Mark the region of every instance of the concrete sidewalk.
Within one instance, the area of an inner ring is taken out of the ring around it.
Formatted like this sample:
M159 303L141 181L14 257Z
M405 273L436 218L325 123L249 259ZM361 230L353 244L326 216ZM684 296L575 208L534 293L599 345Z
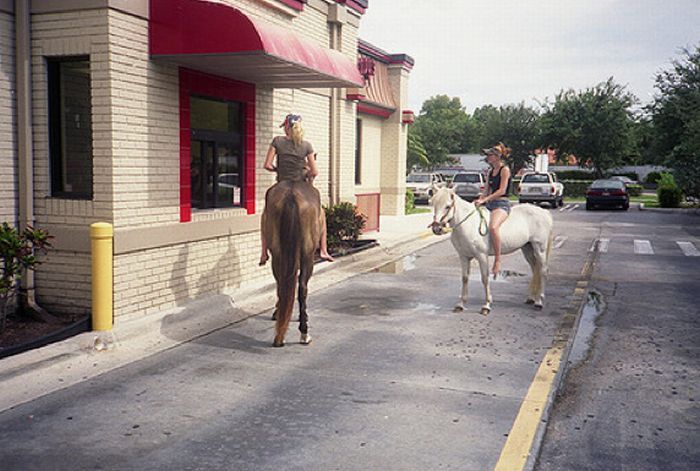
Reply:
M272 274L266 278L248 283L224 293L193 300L178 308L146 316L128 316L117 318L112 332L87 332L63 341L0 360L0 412L54 391L59 390L119 367L189 341L253 316L272 311L276 301ZM385 216L380 219L380 231L364 235L363 238L377 239L379 246L351 255L343 257L332 263L324 262L317 265L310 283L310 294L347 279L368 272L446 238L434 236L426 227L432 219L431 212L407 216Z

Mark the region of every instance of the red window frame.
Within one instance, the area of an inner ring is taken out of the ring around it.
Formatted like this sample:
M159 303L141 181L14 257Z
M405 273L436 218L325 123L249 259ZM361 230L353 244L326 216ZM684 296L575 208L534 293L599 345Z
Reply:
M255 85L212 75L180 67L179 72L180 151L180 222L191 222L192 209L191 204L191 140L190 117L190 95L194 94L243 103L245 128L244 133L244 200L242 204L249 214L255 214L255 178L256 174L255 151L255 100L256 92Z

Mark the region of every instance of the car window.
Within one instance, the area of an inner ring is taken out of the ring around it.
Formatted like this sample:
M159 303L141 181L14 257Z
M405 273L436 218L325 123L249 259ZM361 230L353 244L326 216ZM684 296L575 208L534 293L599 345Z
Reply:
M591 184L591 188L596 189L619 189L624 188L624 183L620 181L616 180L596 180Z
M522 182L525 183L549 183L549 180L548 175L544 174L528 174L523 177Z
M466 174L457 174L454 179L453 182L475 183L479 183L481 182L479 174L468 174L464 173Z
M407 177L407 182L412 183L429 183L430 181L430 175L420 174L412 174Z

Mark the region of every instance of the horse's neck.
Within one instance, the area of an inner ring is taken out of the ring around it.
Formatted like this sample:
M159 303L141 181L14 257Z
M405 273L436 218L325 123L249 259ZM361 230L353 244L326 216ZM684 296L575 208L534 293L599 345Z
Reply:
M469 214L475 209L475 205L459 198L457 198L455 202L455 206L454 215L452 223L454 225L458 224Z

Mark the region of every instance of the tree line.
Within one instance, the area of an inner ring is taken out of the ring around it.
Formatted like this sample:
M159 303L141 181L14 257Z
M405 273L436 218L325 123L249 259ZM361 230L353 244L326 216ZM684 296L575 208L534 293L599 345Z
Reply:
M552 100L546 99L536 107L528 106L523 103L500 106L487 105L477 108L469 115L458 98L439 95L426 100L408 135L408 168L431 168L450 163L449 153L478 153L481 149L501 141L513 149L509 163L515 173L529 164L536 150L554 149L559 159L565 161L574 155L580 165L591 168L598 178L617 166L652 164L670 167L684 193L689 196L700 197L700 45L692 49L683 51L680 57L672 61L669 68L658 73L655 79L656 93L651 103L642 106L637 98L612 78L583 90L562 90Z

